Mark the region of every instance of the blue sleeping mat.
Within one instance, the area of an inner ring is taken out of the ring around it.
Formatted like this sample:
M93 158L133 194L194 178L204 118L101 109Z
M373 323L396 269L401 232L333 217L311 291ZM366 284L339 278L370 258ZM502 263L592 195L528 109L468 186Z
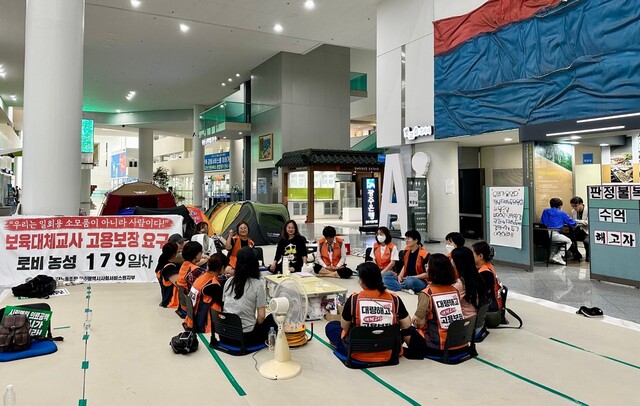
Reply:
M57 346L54 341L44 340L34 340L31 345L29 349L21 351L11 352L0 352L0 362L7 362L25 358L34 357L48 354L53 353L57 351Z

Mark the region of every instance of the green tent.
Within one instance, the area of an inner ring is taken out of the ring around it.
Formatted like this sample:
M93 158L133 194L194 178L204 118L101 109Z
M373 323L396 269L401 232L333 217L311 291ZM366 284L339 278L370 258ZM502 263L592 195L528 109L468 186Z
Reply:
M249 224L250 231L249 235L256 245L263 245L276 244L278 241L285 223L290 219L288 209L282 203L270 204L265 204L248 201L233 203L228 210L222 210L215 216L211 219L211 223L215 230L225 238L227 238L229 229L237 230L237 224L243 220ZM219 233L214 224L223 224L224 227Z

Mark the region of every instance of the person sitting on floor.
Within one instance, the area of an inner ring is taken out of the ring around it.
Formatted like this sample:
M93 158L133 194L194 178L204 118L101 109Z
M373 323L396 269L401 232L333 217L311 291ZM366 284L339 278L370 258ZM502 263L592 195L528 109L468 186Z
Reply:
M475 264L487 290L488 299L490 300L489 312L495 312L503 308L502 299L500 295L501 286L494 267L490 261L494 258L495 253L492 247L484 241L478 241L472 247Z
M202 221L196 225L196 233L191 237L191 241L195 241L200 243L203 247L203 251L207 256L211 256L213 254L217 252L214 241L208 236L209 230L209 223Z
M223 290L224 312L238 315L241 319L245 343L248 347L264 343L272 326L277 332L277 326L272 315L266 315L266 290L265 283L260 274L258 259L253 249L248 247L243 247L236 254L237 259L234 276L228 279ZM225 343L239 346L238 342L229 342L223 339Z
M186 294L190 291L191 287L197 278L205 272L206 270L199 265L202 261L203 253L201 243L190 241L185 244L183 251L184 262L181 266L176 284L180 289L181 287ZM184 310L186 313L186 307Z
M578 223L562 210L563 202L561 198L552 198L550 201L550 208L544 209L541 218L540 223L544 224L549 230L552 244L550 248L550 262L562 265L566 265L565 261L560 254L560 249L557 243L564 243L571 251L572 240L561 232L564 225L572 228L576 226Z
M382 276L386 287L393 291L398 291L402 290L412 294L422 291L427 285L426 279L427 275L425 267L429 257L430 253L421 246L421 234L416 230L410 230L405 233L405 245L403 256L403 267L399 274L391 270L384 272Z
M283 257L287 257L289 261L290 272L300 272L306 263L307 257L306 238L299 233L297 223L293 220L288 220L284 225L280 239L277 246L274 259L269 269L273 273L282 273L282 261Z
M445 237L446 244L445 247L448 256L451 257L450 254L453 250L453 249L464 246L465 242L465 239L460 232L449 232Z
M225 247L228 253L229 264L226 269L226 274L232 275L236 266L237 254L241 248L246 247L253 248L255 244L253 240L249 238L250 227L247 222L243 220L238 223L237 228L237 235L231 228L229 231L228 237L225 242Z
M392 242L392 237L388 228L381 225L376 231L376 241L371 249L370 257L365 260L372 260L380 268L381 272L390 271L394 271L396 263L399 259L398 249Z
M175 263L179 270L185 259L182 257L182 252L185 244L188 240L184 238L181 234L176 233L169 236L168 242L177 244L178 248L177 254L171 262Z
M323 237L318 242L318 248L319 254L316 258L316 263L314 266L314 272L320 276L342 278L350 278L353 273L351 269L346 266L346 248L343 239L336 236L336 229L331 226L326 226L323 230Z
M196 279L193 284L189 293L189 298L193 304L193 321L188 317L185 318L185 324L195 332L211 333L211 322L210 309L213 308L221 313L223 304L222 295L222 282L219 278L221 273L227 265L227 257L220 253L215 253L210 258L207 265L207 271Z
M483 280L480 276L476 266L473 251L467 247L461 246L454 249L451 253L451 260L453 265L459 276L453 285L458 290L463 314L464 318L475 316L480 306L488 302L488 291Z
M427 269L429 283L427 287L419 293L417 309L412 319L414 325L424 336L424 355L441 355L444 349L449 324L453 322L464 318L460 302L459 292L452 286L455 281L454 271L450 260L444 254L433 254L429 257ZM417 340L411 337L411 345L414 349L418 348ZM459 347L464 349L467 345ZM451 348L454 350L459 348Z
M396 294L388 291L382 281L380 270L374 262L365 262L357 266L358 276L358 282L362 288L361 292L352 294L347 300L343 309L341 321L331 321L326 325L325 332L328 339L336 348L339 353L345 356L348 354L348 334L352 326L379 327L399 324L401 329L405 330L411 328L411 320L403 302ZM351 357L355 360L365 362L387 362L391 356L391 351L380 351L382 352L364 353L353 352ZM365 314L375 314L380 316L375 321L371 321Z
M179 302L177 289L174 288L179 274L179 269L173 261L178 253L178 244L171 242L167 242L162 248L162 253L159 258L155 273L159 283L161 291L161 301L159 306L167 308L176 308Z

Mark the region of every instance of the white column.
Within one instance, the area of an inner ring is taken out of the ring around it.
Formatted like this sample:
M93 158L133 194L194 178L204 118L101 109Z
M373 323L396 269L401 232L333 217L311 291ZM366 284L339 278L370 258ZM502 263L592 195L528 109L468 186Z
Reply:
M14 160L14 171L16 182L16 186L22 188L22 184L23 174L22 176L23 164L22 157L15 157Z
M84 210L86 214L90 214L91 206L91 197L90 199L91 191L91 168L84 168L84 166L81 170L81 193L80 208Z
M80 149L82 108L83 72L84 0L28 0L26 6L24 93L23 183L24 187L22 195L23 215L77 215L80 201L81 153Z
M204 187L204 147L202 144L201 140L198 136L200 129L199 116L204 110L204 106L194 105L193 110L193 139L192 146L193 166L193 205L200 208L204 207L204 193L203 195Z
M138 179L142 181L152 182L153 174L153 145L154 141L153 134L153 129L143 128L139 128L138 142L139 148L138 171Z
M240 139L238 140L231 140L229 152L230 152L230 188L237 184L243 191L243 155L244 139Z

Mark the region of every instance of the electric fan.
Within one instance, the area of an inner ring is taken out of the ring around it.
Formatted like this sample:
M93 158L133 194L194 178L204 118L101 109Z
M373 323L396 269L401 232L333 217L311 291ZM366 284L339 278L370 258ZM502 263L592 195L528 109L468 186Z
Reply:
M287 278L280 283L276 289L274 297L270 302L269 309L273 313L278 324L278 333L276 339L274 359L266 362L261 365L259 369L260 374L265 377L271 379L289 379L294 377L302 370L298 363L291 361L291 357L289 347L286 331L301 331L304 336L304 321L307 309L307 299L302 286L294 278Z

